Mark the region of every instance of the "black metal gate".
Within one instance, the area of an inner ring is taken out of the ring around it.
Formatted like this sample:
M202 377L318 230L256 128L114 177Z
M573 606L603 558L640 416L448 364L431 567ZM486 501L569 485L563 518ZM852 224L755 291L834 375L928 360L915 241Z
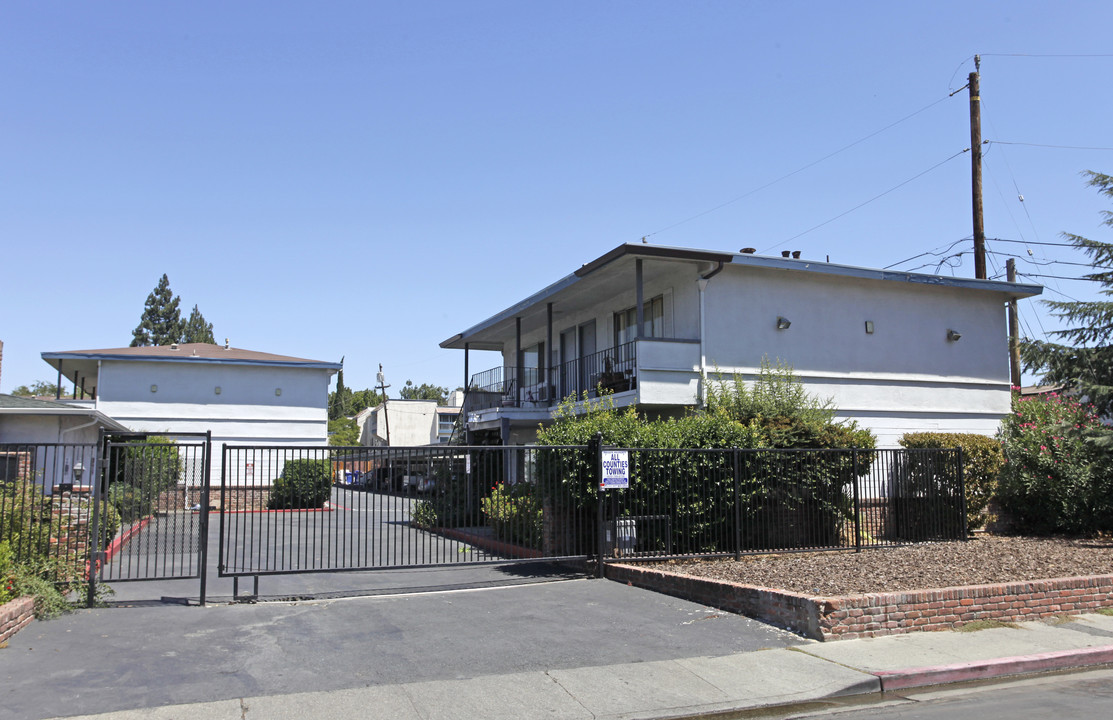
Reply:
M94 599L96 583L198 578L200 582L200 602L205 604L208 520L211 466L211 433L176 433L171 436L160 436L144 433L126 433L103 437L100 471L95 478L91 533L95 550L91 556L89 576L89 603Z
M362 447L341 448L225 446L222 453L220 494L212 501L220 507L219 576L232 578L281 574L395 569L550 560L585 559L593 546L593 506L586 506L559 481L566 473L581 472L585 463L565 467L552 464L559 456L539 448L482 446ZM586 448L566 448L578 460L583 460Z

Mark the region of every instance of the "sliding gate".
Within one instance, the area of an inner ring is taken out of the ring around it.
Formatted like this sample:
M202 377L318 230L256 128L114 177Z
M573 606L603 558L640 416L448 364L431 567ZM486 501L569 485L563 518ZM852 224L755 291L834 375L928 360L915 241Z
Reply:
M538 448L481 446L369 447L340 448L231 446L223 447L220 493L212 501L220 507L219 575L228 577L504 563L546 559L585 559L594 546L594 499L588 491L592 466L584 448L571 448L560 454Z

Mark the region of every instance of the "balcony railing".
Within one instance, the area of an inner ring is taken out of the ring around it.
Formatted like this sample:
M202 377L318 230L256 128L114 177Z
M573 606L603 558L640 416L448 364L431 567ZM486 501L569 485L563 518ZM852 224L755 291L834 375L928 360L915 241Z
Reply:
M585 391L594 398L600 389L617 393L635 389L637 380L636 342L631 342L565 362L553 368L524 368L520 383L516 367L498 367L473 375L470 382L463 412L467 413L494 407L551 407L570 394L581 398Z

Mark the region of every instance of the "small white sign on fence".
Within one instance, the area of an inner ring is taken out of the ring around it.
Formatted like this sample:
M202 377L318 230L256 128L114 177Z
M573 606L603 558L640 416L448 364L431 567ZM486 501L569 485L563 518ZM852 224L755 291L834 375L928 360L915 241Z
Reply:
M602 490L617 489L624 489L629 487L629 452L625 450L603 450L602 455L602 478L600 486Z

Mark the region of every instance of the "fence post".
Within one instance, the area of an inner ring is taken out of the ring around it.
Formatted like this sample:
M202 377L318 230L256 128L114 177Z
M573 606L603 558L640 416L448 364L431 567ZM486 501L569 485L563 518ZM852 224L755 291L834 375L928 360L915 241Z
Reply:
M858 450L852 448L852 460L854 511L855 543L856 552L861 552L861 517L859 475Z
M735 522L735 559L740 561L742 552L742 515L740 495L741 475L741 452L738 447L734 447L732 452L733 458L734 480L733 486L734 496Z
M957 449L957 471L959 495L961 500L962 525L962 535L961 539L965 542L969 539L969 534L965 488L964 468L963 457L963 450L960 445Z
M228 463L229 455L226 443L221 443L221 465L220 498L218 517L218 576L223 576L225 569L225 522L227 502L226 491L226 476L228 469ZM245 492L245 503L255 489L251 485Z
M96 578L99 571L99 566L101 551L100 531L99 527L100 521L99 509L102 493L107 503L107 493L103 492L106 484L107 460L105 429L101 427L98 434L97 453L100 460L92 475L92 521L86 546L88 583L86 601L86 606L90 608L94 606L96 593Z
M591 439L588 445L588 449L592 470L592 480L597 496L597 551L596 578L604 578L605 532L604 495L602 488L602 433L598 432Z
M211 430L207 430L205 439L203 469L199 531L200 535L200 576L199 605L206 606L207 565L208 561L208 543L210 488L211 458Z

